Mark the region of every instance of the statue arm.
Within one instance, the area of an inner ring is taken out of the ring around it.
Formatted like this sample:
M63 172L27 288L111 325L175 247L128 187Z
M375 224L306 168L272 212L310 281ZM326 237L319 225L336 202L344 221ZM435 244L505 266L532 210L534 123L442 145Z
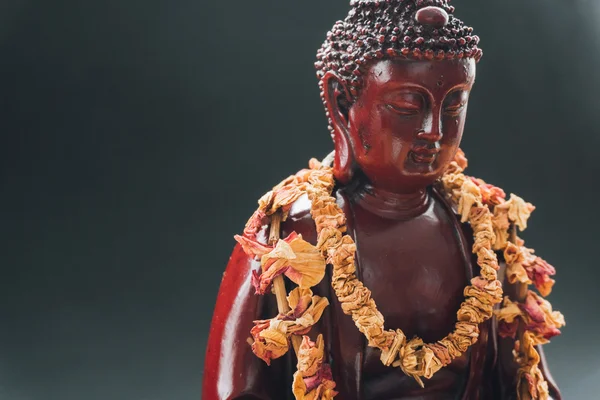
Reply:
M540 368L549 386L550 398L549 400L563 400L559 390L557 385L549 370L547 360L546 362L545 355L543 350L543 346L537 346L536 348L539 354L541 359L540 364Z
M260 263L251 260L243 251L240 245L235 246L222 280L212 320L206 353L202 393L202 398L208 400L265 400L286 398L285 392L276 393L286 379L279 376L286 368L287 356L272 362L271 367L253 354L248 340L254 320L269 318L277 313L269 296L257 296L251 283L252 271L260 268Z

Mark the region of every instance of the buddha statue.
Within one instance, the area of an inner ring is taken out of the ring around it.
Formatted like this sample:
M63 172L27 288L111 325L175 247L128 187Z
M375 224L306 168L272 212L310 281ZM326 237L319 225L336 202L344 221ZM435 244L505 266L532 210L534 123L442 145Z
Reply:
M348 16L334 25L317 55L317 75L335 151L323 161L311 160L309 167L284 180L259 201L259 207L239 236L221 282L208 341L202 391L204 400L262 399L423 400L562 399L544 360L541 346L558 333L565 320L545 299L552 289L554 268L527 248L517 233L525 229L534 206L515 195L507 196L502 189L465 174L467 160L460 148L469 97L475 81L477 63L482 56L477 35L457 17L447 0L352 0Z

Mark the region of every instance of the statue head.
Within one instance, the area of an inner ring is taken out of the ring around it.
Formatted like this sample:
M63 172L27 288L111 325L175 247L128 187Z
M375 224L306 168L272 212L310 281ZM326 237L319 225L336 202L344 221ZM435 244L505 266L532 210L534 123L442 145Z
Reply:
M315 65L336 151L334 173L340 183L348 183L357 172L382 189L399 193L415 191L425 187L439 178L452 160L459 146L464 126L468 99L475 77L475 65L483 53L477 46L480 39L472 34L472 29L453 16L454 8L445 0L352 0L351 9L346 19L335 24L317 55L318 59Z

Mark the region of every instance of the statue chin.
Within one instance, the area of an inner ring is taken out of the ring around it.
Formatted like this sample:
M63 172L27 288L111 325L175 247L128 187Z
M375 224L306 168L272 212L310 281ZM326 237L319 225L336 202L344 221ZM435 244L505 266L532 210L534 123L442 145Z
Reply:
M449 164L441 166L437 163L417 165L406 165L413 162L407 162L401 163L397 166L391 166L385 169L377 169L356 165L355 169L352 175L355 182L359 183L366 183L380 191L399 194L409 194L422 191L434 184L440 179Z

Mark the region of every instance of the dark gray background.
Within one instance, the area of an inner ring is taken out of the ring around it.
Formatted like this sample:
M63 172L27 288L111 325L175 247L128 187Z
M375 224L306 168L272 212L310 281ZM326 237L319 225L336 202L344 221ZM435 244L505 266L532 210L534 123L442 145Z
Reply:
M348 11L347 0L264 0L260 1L140 0L68 1L3 0L0 4L0 184L0 400L192 400L200 397L204 348L219 281L237 234L255 207L257 198L283 177L305 166L310 157L324 157L331 149L312 65L326 31ZM598 266L598 179L600 60L600 5L597 1L537 0L454 0L458 16L477 29L485 52L472 97L463 147L471 161L470 172L520 195L538 206L525 237L530 245L560 270L551 302L566 315L568 326L546 349L552 370L567 399L595 399L600 378Z

